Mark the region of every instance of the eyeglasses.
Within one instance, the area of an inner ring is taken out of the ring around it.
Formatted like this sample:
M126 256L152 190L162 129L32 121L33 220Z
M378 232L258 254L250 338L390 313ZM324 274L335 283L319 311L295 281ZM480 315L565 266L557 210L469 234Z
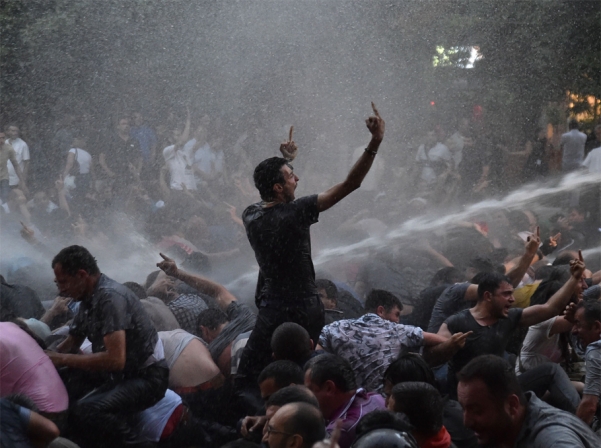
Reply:
M271 426L269 425L267 425L266 431L266 435L268 435L268 436L273 433L274 434L280 434L290 436L296 435L294 434L276 430Z

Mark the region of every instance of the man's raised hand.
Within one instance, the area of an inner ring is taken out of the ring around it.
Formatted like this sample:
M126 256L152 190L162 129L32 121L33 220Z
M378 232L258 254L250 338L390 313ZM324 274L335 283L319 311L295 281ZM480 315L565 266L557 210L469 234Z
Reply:
M280 151L286 160L293 161L297 155L298 151L298 147L296 145L293 140L293 134L294 126L291 126L290 128L288 140L280 145Z
M156 264L157 267L163 271L169 276L175 276L178 270L176 263L174 260L161 253L159 254L163 259L164 260Z
M530 253L536 254L536 252L537 252L541 242L540 237L540 227L536 226L536 234L532 235L527 238L526 247L526 251Z
M366 124L373 138L380 141L383 139L385 128L385 121L381 118L379 113L373 102L371 102L371 105L375 116L371 116L366 120Z
M570 271L572 276L578 279L580 279L582 276L586 268L584 262L584 261L581 250L579 250L578 253L578 259L573 259L575 260L570 261Z

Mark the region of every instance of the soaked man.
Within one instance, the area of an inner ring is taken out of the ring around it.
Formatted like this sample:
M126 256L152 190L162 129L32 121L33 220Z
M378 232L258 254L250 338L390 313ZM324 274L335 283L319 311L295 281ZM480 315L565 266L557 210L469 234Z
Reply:
M295 199L295 191L299 179L289 162L296 154L297 148L292 139L292 128L289 141L281 145L280 150L287 158L273 157L265 160L256 167L254 173L254 182L263 201L247 207L242 216L247 235L260 269L255 298L259 312L256 325L249 339L241 359L238 372L245 384L255 384L259 373L271 360L270 340L275 329L284 322L295 322L306 328L312 339L317 341L324 323L324 311L315 282L315 274L311 256L310 226L318 221L319 213L329 209L359 187L370 169L384 135L385 124L372 102L374 115L365 121L372 137L364 152L352 168L344 181L319 194Z

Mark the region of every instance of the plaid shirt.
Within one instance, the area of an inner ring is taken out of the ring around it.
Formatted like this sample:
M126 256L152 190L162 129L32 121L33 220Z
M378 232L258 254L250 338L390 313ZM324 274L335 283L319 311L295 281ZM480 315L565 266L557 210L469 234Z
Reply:
M178 322L181 328L189 333L198 336L197 331L197 323L198 315L205 310L209 308L201 297L195 294L183 294L168 304L169 309L170 309Z
M357 319L348 319L335 322L324 327L319 339L319 343L326 352L334 354L347 360L351 365L355 373L358 385L370 391L378 391L382 388L383 374L393 360L410 349L416 349L423 345L423 333L422 328L394 323L384 319L373 313L369 313Z

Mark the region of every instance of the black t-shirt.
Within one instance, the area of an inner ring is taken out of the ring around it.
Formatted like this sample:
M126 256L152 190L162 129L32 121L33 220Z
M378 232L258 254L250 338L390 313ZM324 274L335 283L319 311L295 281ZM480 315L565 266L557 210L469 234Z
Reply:
M139 370L153 353L158 339L158 335L149 316L138 299L132 291L102 274L91 297L83 300L70 328L70 334L82 337L88 337L92 344L92 349L94 353L105 351L103 337L116 331L125 330L126 340L126 361L124 372L129 373Z
M465 295L471 283L467 282L455 284L445 289L437 300L433 308L427 331L431 333L437 333L444 322L448 318L459 311L468 308L469 304L465 300Z
M311 254L310 226L318 221L319 211L317 205L317 195L312 195L287 203L282 203L266 208L260 203L253 204L244 211L242 217L249 241L254 251L260 269L256 293L256 300L293 300L318 294L315 284L315 274Z
M495 355L503 357L505 349L511 335L518 326L520 322L523 310L520 308L513 308L509 310L508 317L499 319L495 324L487 326L480 325L475 319L469 309L461 311L448 318L445 322L451 334L460 332L464 333L470 331L474 332L467 339L464 347L455 354L449 363L448 376L448 384L451 397L456 398L456 384L457 386L456 374L470 361L480 355Z
M241 334L253 330L256 322L256 315L252 312L248 306L234 301L228 307L226 312L229 322L213 342L209 343L209 350L216 363L219 357L228 345L232 342Z
M412 312L409 316L408 325L417 326L421 328L425 331L427 331L432 314L434 306L441 295L451 284L446 284L444 285L427 287L419 293L419 300L416 304Z
M141 152L138 141L130 137L128 140L124 140L116 134L103 148L102 152L105 156L105 162L109 169L118 176L123 176L127 178L131 177L128 164L131 163L135 166L141 157Z

